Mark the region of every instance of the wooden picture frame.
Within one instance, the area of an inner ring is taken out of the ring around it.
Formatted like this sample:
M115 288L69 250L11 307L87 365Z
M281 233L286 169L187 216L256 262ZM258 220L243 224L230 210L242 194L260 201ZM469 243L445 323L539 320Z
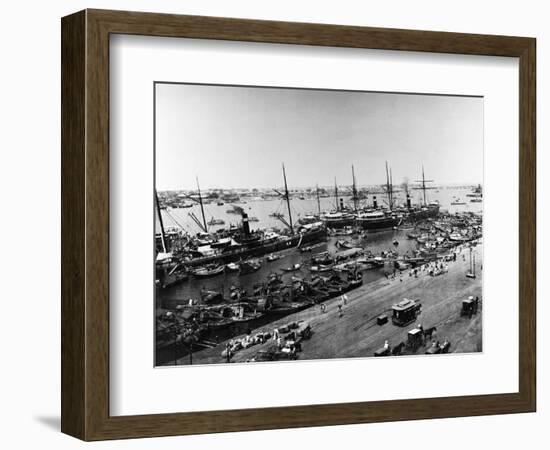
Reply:
M536 267L535 57L536 41L531 38L343 26L98 10L86 10L62 18L62 316L62 432L86 440L128 438L331 425L526 412L536 411ZM254 409L130 416L109 416L109 36L116 33L140 35L375 49L515 57L519 58L519 165L520 169L519 236L519 393L281 407Z

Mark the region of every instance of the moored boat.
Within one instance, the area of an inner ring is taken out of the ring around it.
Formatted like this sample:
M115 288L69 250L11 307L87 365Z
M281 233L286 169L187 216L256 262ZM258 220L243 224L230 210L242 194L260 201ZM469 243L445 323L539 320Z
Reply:
M200 267L192 271L192 274L196 277L209 277L218 275L224 272L225 268L223 265L217 266L219 265L212 265L208 266Z

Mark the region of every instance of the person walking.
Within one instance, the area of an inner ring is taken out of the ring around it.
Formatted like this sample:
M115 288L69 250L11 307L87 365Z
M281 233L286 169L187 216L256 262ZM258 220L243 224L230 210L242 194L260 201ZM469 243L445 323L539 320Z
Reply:
M231 348L229 343L226 343L226 362L229 363L231 362Z

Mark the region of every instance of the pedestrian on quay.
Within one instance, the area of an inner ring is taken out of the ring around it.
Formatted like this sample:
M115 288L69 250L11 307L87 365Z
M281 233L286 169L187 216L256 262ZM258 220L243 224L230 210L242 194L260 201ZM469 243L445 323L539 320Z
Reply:
M342 302L345 306L347 304L348 298L346 294L345 294L343 295L342 296Z
M343 313L342 312L342 305L340 304L338 305L339 317L342 317Z
M229 363L230 363L231 359L231 348L229 343L226 343L226 362Z
M276 329L274 329L273 336L273 340L276 341L279 339L279 331L276 327Z

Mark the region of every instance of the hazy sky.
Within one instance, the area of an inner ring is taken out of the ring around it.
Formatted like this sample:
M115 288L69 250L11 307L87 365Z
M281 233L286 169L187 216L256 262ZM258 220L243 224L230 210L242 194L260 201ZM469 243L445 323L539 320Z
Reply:
M354 165L358 185L385 184L385 160L392 168L394 184L400 184L406 176L412 181L421 178L421 164L425 167L426 177L440 184L483 182L483 98L336 91L173 84L156 84L156 183L158 190L196 188L195 176L199 177L201 188L268 187L282 186L281 163L285 163L289 187L334 185L334 176L342 186L351 184L351 165Z

